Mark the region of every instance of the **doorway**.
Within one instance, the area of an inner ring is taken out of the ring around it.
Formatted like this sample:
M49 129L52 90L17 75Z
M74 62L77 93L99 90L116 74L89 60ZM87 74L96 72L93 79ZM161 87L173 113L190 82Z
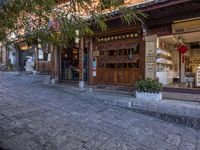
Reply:
M80 72L79 65L79 49L75 47L71 47L67 48L63 48L61 51L61 81L65 82L66 81L79 81L79 70ZM88 49L86 48L84 48L84 71L84 81L87 82L88 80Z

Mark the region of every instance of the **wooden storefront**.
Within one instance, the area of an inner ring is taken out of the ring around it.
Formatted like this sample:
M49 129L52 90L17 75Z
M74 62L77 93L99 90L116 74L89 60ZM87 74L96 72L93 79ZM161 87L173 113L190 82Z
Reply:
M98 55L96 56L97 64L96 73L96 77L94 77L94 82L100 84L104 84L127 85L134 85L134 83L144 76L144 41L142 40L142 36L141 29L137 27L124 27L120 29L119 28L111 29L110 32L105 33L107 34L101 33L100 35L96 36L94 51L96 51Z

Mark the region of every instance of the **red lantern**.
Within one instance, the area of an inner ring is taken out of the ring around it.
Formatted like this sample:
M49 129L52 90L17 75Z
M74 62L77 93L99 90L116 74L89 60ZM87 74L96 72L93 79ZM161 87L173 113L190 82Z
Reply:
M188 50L188 48L183 44L178 47L178 51L182 54L182 63L184 63L184 59L185 59L184 55Z
M178 51L182 53L183 54L185 54L188 50L188 49L184 44L178 47Z

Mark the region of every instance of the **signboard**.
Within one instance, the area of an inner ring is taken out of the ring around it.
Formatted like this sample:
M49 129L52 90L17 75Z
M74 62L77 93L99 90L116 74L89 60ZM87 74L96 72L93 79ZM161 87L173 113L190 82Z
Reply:
M149 43L147 40L146 45L146 57L155 57L156 55L156 45L155 41L151 42L153 41L149 41Z
M80 47L79 52L79 80L82 81L83 81L83 51Z
M146 78L155 79L155 70L156 72L155 67L155 63L146 63L146 67L145 71L146 69L145 76Z
M156 79L156 52L157 36L155 35L149 35L151 36L146 36L145 39L145 78Z
M177 34L191 32L200 31L200 19L195 19L193 20L189 20L175 21L173 25L172 23L172 32L173 34Z
M98 51L93 51L93 56L96 57L100 56L100 52Z

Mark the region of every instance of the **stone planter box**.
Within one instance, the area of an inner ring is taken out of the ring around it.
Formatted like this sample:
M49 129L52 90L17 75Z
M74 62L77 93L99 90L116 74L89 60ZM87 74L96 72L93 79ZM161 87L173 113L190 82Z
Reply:
M153 100L157 101L162 100L162 93L161 92L159 93L155 93L141 92L136 91L135 95L137 99L152 100Z

